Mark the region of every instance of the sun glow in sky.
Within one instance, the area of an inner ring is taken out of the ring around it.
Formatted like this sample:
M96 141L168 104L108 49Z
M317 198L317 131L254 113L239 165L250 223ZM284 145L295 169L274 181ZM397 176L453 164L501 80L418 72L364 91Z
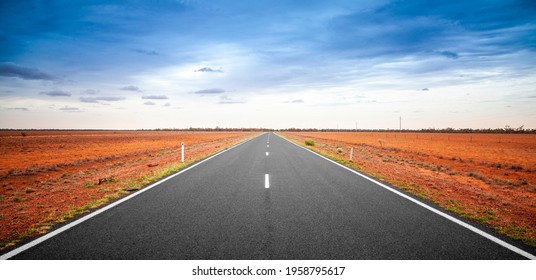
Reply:
M280 1L191 0L187 1L0 1L0 128L94 128L117 129L207 127L330 128L397 128L400 115L405 128L498 128L506 126L536 128L536 1L462 1Z

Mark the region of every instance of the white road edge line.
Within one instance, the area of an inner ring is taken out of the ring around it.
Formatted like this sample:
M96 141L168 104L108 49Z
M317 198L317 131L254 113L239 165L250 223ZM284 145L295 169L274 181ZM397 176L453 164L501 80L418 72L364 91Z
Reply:
M341 164L330 159L311 150L301 146L276 134L276 135L285 140L330 162L343 168L357 175L378 185L383 188L396 194L410 201L415 203L420 206L445 218L488 239L514 252L527 258L532 260L536 260L536 256L529 253L496 237L489 234L452 216L448 214L438 210L415 199L388 186Z
M6 260L45 241L71 228L104 212L153 188L164 182L169 180L201 164L219 155L237 147L243 144L263 135L260 135L239 143L229 148L219 152L180 171L148 186L143 188L138 191L119 200L100 209L85 216L59 228L45 235L0 256L0 260Z
M270 188L269 181L269 174L265 174L265 187L266 189Z

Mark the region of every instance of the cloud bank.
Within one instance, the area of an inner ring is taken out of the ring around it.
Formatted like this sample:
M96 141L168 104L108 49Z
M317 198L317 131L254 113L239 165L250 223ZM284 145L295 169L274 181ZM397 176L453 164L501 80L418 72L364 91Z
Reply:
M99 103L99 101L107 101L111 102L124 100L126 99L125 97L109 96L101 96L97 97L80 97L80 101L84 103Z
M126 86L119 88L124 91L143 92L142 91L139 87L130 85L131 86Z
M0 10L0 26L5 27L0 37L0 101L3 107L0 127L39 125L43 127L72 122L72 126L129 128L166 126L173 127L249 126L285 127L290 123L296 127L344 127L354 128L356 118L362 128L387 128L397 126L397 119L401 114L408 127L503 127L507 123L512 126L536 127L534 88L536 88L536 5L527 0L495 0L453 1L425 0L403 1L399 0L267 1L200 0L190 1L161 0L157 5L146 1L105 3L101 1L83 1L72 4L62 1L52 4L28 4L22 1L3 1ZM70 120L52 114L36 119L18 118L22 110L9 110L5 108L30 108L29 116L36 112L56 112L65 105L88 112ZM168 103L183 107L180 119L164 106ZM118 106L86 106L81 103L103 104L121 101L121 111L116 110ZM210 108L201 117L191 108ZM158 106L160 114L151 114L151 102ZM55 110L47 109L51 100L58 101ZM272 118L258 112L278 112ZM63 90L51 90L51 83ZM244 106L226 106L239 103L248 104ZM452 112L459 112L459 117L451 117Z
M65 106L61 108L58 109L64 112L72 113L75 112L83 112L77 107Z
M43 91L38 94L45 95L53 97L69 97L73 94L64 91L58 90L53 90L51 91Z
M43 72L36 68L32 68L20 66L14 63L9 62L5 63L0 63L0 76L9 77L14 77L26 80L36 80L55 81L59 79L56 76Z
M223 71L220 67L220 69L213 69L209 67L204 67L202 68L194 71L196 72L200 72L215 73L223 73Z
M209 88L211 89L206 89L200 90L193 92L196 94L221 94L226 92L225 90L217 88Z
M144 95L143 94L142 99L146 99L161 100L170 99L165 95Z

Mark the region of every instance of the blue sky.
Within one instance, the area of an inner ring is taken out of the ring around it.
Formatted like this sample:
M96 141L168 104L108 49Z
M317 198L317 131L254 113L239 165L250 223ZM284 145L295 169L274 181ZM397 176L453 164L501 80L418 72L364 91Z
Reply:
M141 1L1 1L0 9L0 128L96 128L119 129L208 127L333 128L398 128L400 115L404 128L494 128L506 126L536 128L536 1L380 1L230 1L224 0Z

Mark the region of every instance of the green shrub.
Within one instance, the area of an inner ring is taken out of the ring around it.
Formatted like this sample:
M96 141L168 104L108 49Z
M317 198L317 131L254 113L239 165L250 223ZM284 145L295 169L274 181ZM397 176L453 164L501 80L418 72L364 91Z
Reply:
M315 146L315 144L313 140L305 140L305 145L310 146Z

